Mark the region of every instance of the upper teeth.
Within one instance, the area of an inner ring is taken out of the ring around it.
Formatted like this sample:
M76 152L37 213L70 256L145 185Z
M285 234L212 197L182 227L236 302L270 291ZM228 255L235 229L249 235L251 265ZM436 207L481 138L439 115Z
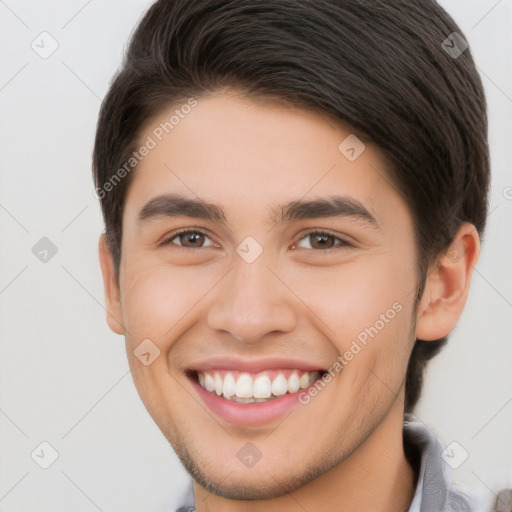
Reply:
M320 372L305 372L298 370L287 370L275 372L272 381L268 371L252 374L245 372L223 371L212 371L198 372L198 379L201 386L207 390L227 399L243 402L265 401L289 393L294 393L303 388L307 387L320 377Z

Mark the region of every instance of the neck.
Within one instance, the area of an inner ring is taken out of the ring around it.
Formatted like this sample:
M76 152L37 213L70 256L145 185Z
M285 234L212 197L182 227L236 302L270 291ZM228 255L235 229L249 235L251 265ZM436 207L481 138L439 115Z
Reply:
M230 500L213 494L194 481L194 492L197 512L297 512L305 510L309 512L322 512L335 509L345 512L358 512L365 510L376 512L407 512L414 495L415 474L405 455L403 445L403 411L398 400L394 407L380 424L355 450L349 457L308 484L288 494L271 499L255 501L246 501Z

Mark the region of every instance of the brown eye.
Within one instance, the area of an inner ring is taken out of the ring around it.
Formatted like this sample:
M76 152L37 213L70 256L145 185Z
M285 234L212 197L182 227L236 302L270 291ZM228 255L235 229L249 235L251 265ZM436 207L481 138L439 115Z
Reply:
M208 247L203 245L206 239L210 238L205 234L200 231L191 230L187 230L176 233L169 238L162 242L162 245L169 245L173 244L186 249L190 249ZM179 243L173 242L178 239ZM214 246L211 243L210 246Z
M325 234L309 234L310 241L313 248L318 249L332 248L334 244L334 239L331 235Z
M204 241L205 236L200 233L191 232L189 233L183 233L178 236L181 245L185 246L189 246L188 244L193 247L200 247Z
M331 234L327 232L319 231L315 231L307 234L300 239L309 241L311 248L317 250L325 250L332 249L337 247L350 246L350 244L342 239ZM309 248L305 247L299 243L297 246L303 248Z

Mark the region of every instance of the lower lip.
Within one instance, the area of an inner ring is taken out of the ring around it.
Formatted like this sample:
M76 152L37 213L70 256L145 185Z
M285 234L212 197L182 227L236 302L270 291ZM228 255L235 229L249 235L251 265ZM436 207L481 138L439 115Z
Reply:
M264 426L276 420L290 412L300 403L298 399L300 393L307 392L308 388L302 389L295 393L289 393L280 397L264 402L242 403L226 399L204 389L195 379L191 378L192 383L200 396L207 406L218 416L227 422L241 426L252 427Z

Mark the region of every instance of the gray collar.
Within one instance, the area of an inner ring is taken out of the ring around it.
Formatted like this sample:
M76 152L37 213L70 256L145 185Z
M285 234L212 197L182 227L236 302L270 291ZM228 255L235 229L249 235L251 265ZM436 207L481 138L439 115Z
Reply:
M470 497L461 489L450 484L450 468L442 458L443 446L433 431L426 424L419 422L404 422L403 434L404 438L404 444L411 452L415 448L419 451L421 462L415 494L408 512L432 512L436 511L447 512L476 512L475 505Z

